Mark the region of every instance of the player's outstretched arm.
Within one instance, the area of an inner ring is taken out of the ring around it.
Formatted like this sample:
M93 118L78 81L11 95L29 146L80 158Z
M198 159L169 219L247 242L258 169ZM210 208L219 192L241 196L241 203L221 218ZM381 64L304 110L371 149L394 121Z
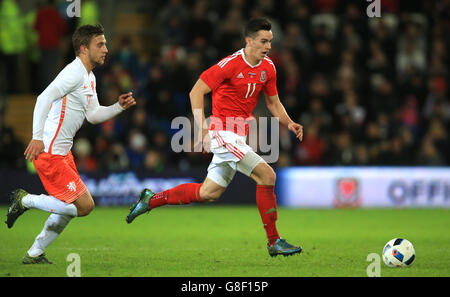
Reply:
M303 138L303 126L299 124L294 122L289 116L280 100L278 95L270 96L266 96L266 103L269 110L274 117L279 117L280 123L288 127L289 130L293 132L301 142Z
M94 96L88 106L86 112L86 118L90 123L94 124L98 124L106 121L112 118L117 115L124 110L125 110L137 104L131 92L123 94L118 97L118 101L114 104L110 106L101 106L98 101L98 97Z
M201 139L195 139L194 150L198 152L200 148L203 148L206 152L210 152L209 141L208 128L206 125L204 109L204 96L212 91L207 84L201 79L198 79L191 91L189 95L190 97L192 111L194 118L195 125L197 132L193 134L196 135L201 136Z

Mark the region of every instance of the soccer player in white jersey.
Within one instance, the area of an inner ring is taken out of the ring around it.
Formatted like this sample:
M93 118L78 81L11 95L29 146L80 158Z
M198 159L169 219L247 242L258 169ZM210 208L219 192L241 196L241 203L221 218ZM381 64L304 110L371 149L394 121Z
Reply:
M91 71L97 66L103 65L108 51L103 27L99 25L85 25L78 28L73 35L72 40L76 56L75 60L66 66L42 93L37 98L33 116L33 133L32 138L24 154L27 160L32 160L43 184L49 195L43 194L38 195L30 194L21 188L13 191L10 197L11 204L8 210L6 224L10 229L18 217L30 208L37 208L51 213L45 224L43 229L23 258L22 263L26 264L45 263L52 263L44 256L44 251L58 236L64 229L72 218L86 216L94 209L94 200L78 174L71 151L74 136L82 125L85 118L92 124L97 124L109 120L123 111L136 104L131 92L119 96L117 102L110 106L100 106L97 96L95 74Z

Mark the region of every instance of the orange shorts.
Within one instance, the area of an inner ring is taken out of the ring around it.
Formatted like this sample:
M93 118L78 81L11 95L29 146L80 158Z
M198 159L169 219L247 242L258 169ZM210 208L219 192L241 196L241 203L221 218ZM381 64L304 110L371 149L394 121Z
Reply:
M32 160L37 171L42 183L48 194L58 199L67 203L71 203L86 192L87 188L82 181L76 167L72 153L70 152L65 156L48 154L49 153L44 152L39 155L37 160Z

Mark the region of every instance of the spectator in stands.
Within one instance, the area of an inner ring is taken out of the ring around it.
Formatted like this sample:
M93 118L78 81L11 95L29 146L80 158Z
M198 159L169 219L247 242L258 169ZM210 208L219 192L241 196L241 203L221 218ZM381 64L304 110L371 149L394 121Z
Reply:
M125 35L121 38L119 47L113 54L111 59L113 64L120 65L122 70L132 77L134 80L137 76L138 70L138 59L139 61L138 55L134 49L132 43L131 36Z
M208 17L207 11L208 7L208 2L203 0L201 1L196 1L192 9L192 14L191 18L187 22L187 42L188 46L192 46L198 43L209 43L208 41L212 40L214 32L214 25L212 21Z
M328 145L324 153L325 163L331 165L336 165L345 166L352 165L356 163L356 154L355 149L352 138L350 133L344 130L342 130L332 136L331 145Z
M144 167L142 167L146 170L154 172L161 172L165 169L165 165L166 165L168 161L160 151L154 149L150 149L146 154L145 156Z
M443 157L436 148L436 147L431 139L427 137L424 137L421 143L420 149L418 153L416 165L434 166L437 166L442 165L445 161Z
M325 141L321 137L319 133L319 126L317 123L313 123L306 128L306 133L308 136L304 141L298 142L294 157L296 166L297 165L317 166L322 165L323 161L322 159L325 148Z
M0 93L6 93L11 94L19 92L22 86L21 79L24 75L22 70L23 58L22 56L26 49L26 30L22 21L21 16L20 8L16 0L4 0L0 2Z
M137 130L131 130L128 135L128 145L126 151L130 164L131 169L137 170L142 168L144 163L147 147L148 149L148 140L145 135Z
M109 171L124 171L130 169L130 162L127 155L125 148L121 142L113 142L111 146L106 155L104 159L104 163L101 168Z
M59 70L60 71L63 64L60 48L63 38L68 31L67 24L58 11L55 6L55 0L48 0L45 5L39 8L36 17L35 28L39 36L38 44L40 51L39 76L40 82L40 91L42 91L53 79Z
M77 170L84 172L94 172L97 168L97 159L91 155L92 151L92 147L88 139L84 138L78 138L74 143L73 149L74 157L76 161Z

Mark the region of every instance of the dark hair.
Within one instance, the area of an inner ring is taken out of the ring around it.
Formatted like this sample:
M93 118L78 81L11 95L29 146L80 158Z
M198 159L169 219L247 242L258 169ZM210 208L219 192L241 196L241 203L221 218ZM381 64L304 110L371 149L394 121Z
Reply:
M89 44L92 38L99 35L103 35L104 33L104 29L102 25L100 24L96 24L98 25L84 25L79 27L74 33L72 37L72 41L76 57L77 56L78 56L80 52L80 46L82 45L89 46Z
M254 37L256 33L260 30L264 30L269 31L271 30L271 23L265 18L255 18L253 19L252 19L246 24L244 32L244 37Z

